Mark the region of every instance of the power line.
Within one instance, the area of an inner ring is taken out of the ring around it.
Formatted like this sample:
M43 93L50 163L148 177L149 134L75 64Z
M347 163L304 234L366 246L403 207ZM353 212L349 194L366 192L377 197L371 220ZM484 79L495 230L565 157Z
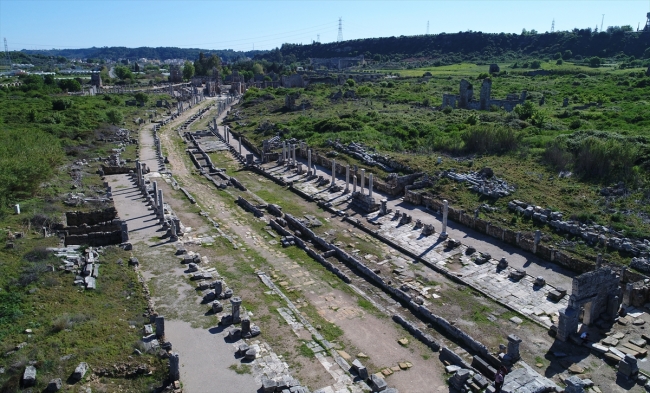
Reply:
M8 46L6 36L4 39L5 61L10 70L12 67L12 61L9 54Z
M338 28L338 33L337 40L338 42L342 42L343 40L342 23L342 17L339 17Z
M553 33L555 30L555 21L553 18L551 29L551 33Z
M426 34L429 35L429 21L427 21L427 23Z

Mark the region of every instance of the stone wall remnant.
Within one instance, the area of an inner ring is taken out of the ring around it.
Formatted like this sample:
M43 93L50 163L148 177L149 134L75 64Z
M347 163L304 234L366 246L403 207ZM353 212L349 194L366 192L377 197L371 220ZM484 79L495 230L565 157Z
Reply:
M473 99L473 86L467 80L462 79L460 83L459 95L443 94L443 102L441 108L449 107L463 109L488 110L493 106L503 109L507 111L512 111L516 105L524 103L527 95L526 91L522 92L520 98L515 94L510 94L504 99L491 99L491 92L492 80L489 78L485 78L482 84L479 99L478 101Z

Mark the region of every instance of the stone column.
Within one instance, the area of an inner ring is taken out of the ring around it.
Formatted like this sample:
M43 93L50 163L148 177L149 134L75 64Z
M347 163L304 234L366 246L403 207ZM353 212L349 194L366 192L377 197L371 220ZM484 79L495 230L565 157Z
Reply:
M296 149L296 144L293 144L292 147L292 161L295 166L297 164Z
M161 224L164 220L164 207L163 192L162 190L158 190L158 207L159 205L158 212L158 216L161 222Z
M363 194L365 186L365 169L361 169L360 186L360 190L361 194Z
M369 191L368 195L371 199L372 198L373 188L373 175L371 172L369 175Z
M158 192L157 182L155 180L153 183L153 200L152 205L156 208L158 208L157 198Z
M178 240L177 227L176 223L174 219L170 220L170 241L174 242Z
M172 353L169 358L170 369L169 370L169 377L171 381L176 381L180 380L180 365L179 354L177 353Z
M507 337L508 340L507 353L513 363L518 360L520 359L519 346L519 345L522 341L519 337L513 334L512 334Z
M160 338L160 337L164 337L165 334L164 329L164 316L157 316L155 320L156 330L156 336Z
M336 182L336 164L335 160L332 160L332 165L331 182L331 186L334 186Z
M348 193L349 191L350 173L350 167L349 163L346 167L346 174L345 187L345 191L343 192Z
M136 160L136 169L135 173L136 177L136 181L137 187L140 187L141 183L140 181L141 175L141 168L139 160Z
M216 297L219 298L223 290L223 284L221 280L217 280L213 283L214 287L214 292Z
M538 246L541 240L541 233L540 229L535 231L533 249L533 253L536 253L537 249Z
M311 153L311 149L309 149L307 153L308 157L308 162L307 167L308 173L306 174L310 175L312 174L312 170Z
M380 212L381 215L386 215L387 213L387 199L383 198L385 199L381 199Z
M599 269L602 265L602 255L600 252L597 256L596 263L596 269Z
M242 146L242 137L240 134L239 139L239 154L241 157L242 152L241 154Z
M245 337L250 334L251 328L250 330L251 324L250 319L248 318L243 318L241 321L241 336L244 337Z
M353 177L353 193L355 193L357 188L357 177L355 174Z
M443 200L443 213L442 228L441 237L446 238L447 236L446 228L447 228L448 207L448 202L447 200Z
M239 323L241 319L240 316L240 309L241 303L242 301L240 297L233 297L230 299L231 305L231 313L233 324L235 323Z

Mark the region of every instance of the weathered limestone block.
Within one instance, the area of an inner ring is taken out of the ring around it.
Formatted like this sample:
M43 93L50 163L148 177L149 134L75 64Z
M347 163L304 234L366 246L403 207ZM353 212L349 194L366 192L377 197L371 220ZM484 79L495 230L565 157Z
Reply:
M81 362L75 369L74 373L73 374L73 378L77 380L81 380L85 375L88 369L88 364L84 362Z
M26 367L24 372L23 375L23 386L27 387L34 386L36 383L36 369L35 367L30 365Z
M61 378L51 379L46 388L47 393L48 392L56 392L60 390L62 386L62 382Z

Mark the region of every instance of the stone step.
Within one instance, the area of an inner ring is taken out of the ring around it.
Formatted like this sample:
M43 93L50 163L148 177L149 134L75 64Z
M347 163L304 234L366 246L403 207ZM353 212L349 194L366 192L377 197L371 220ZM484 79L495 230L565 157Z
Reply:
M629 343L624 343L623 346L633 351L637 352L637 355L634 356L638 357L645 357L647 354L647 350L643 348L641 348L633 344L628 342Z

